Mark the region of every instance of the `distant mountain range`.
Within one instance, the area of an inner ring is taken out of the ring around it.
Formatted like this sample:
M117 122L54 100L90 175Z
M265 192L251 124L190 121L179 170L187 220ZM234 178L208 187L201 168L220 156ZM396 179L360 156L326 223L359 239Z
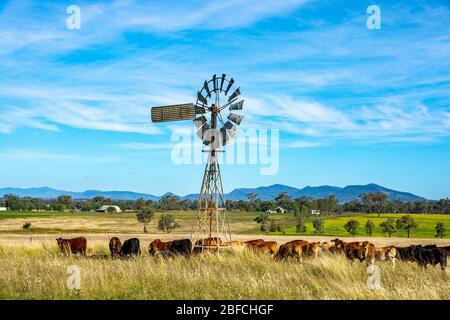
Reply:
M426 200L426 199L410 193L393 190L375 184L359 185L350 185L342 188L333 186L322 186L312 187L308 186L301 189L280 184L275 184L270 186L265 186L254 188L238 188L225 195L226 200L248 200L247 193L255 193L262 200L273 200L280 192L286 192L293 198L304 196L315 198L323 198L331 195L335 195L341 203L357 199L363 194L371 192L385 192L390 200L396 199L402 201ZM7 194L14 194L23 197L27 196L31 197L48 199L55 198L61 195L69 195L75 199L90 199L96 196L102 196L116 200L134 200L141 198L148 200L158 201L163 196L156 196L151 194L139 193L127 191L111 191L89 190L82 192L74 192L59 190L47 187L39 187L35 188L0 188L0 196ZM190 194L179 198L193 200L198 199L198 194Z

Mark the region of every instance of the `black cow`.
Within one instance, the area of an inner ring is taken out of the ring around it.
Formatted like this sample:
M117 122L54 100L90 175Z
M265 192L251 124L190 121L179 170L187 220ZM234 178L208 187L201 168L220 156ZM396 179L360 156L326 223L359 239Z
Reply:
M175 240L170 244L169 251L175 254L180 255L186 256L190 255L192 248L192 242L188 239L182 239L180 240Z
M124 241L120 251L120 256L122 257L133 256L137 256L141 254L140 243L139 239L135 238L131 238Z
M421 246L423 245L417 245L417 247L422 247L426 249L432 249L437 248L437 245L433 244L429 245Z
M423 247L420 247L412 245L411 248L414 258L421 267L427 268L427 265L430 264L433 266L440 264L441 269L444 271L447 266L447 251L443 248L435 248L427 249Z
M415 258L414 257L412 246L410 247L396 247L397 251L397 253L396 257L400 260L404 262L416 262Z

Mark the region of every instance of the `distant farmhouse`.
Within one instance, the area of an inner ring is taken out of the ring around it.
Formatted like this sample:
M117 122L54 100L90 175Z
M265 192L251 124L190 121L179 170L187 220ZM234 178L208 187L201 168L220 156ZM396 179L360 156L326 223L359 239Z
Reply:
M267 210L268 213L285 213L286 211L285 209L281 207L278 207L274 210Z
M111 205L104 205L99 209L95 211L100 212L108 212L109 207L110 208L114 208L115 210L115 212L121 212L121 210L119 206Z

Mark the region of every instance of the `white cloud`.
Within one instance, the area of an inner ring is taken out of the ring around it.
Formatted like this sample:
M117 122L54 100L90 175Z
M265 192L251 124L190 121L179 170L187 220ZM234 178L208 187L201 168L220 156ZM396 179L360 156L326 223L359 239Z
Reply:
M98 156L90 154L91 155L70 154L62 152L57 153L43 149L10 149L8 150L4 150L0 153L0 157L9 161L29 162L38 161L57 161L86 162L98 162L102 163L107 162L116 162L121 161L119 157L113 156Z

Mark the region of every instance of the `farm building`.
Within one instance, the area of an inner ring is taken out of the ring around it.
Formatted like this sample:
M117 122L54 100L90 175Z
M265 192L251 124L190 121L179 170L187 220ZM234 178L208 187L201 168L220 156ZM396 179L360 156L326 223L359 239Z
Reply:
M7 211L7 207L0 207L0 211Z
M108 212L109 207L110 208L114 208L116 212L121 212L121 211L120 207L119 207L115 205L102 205L104 206L100 206L102 207L96 211L99 212Z
M268 213L285 213L286 211L285 209L281 207L278 207L274 210L267 210Z

